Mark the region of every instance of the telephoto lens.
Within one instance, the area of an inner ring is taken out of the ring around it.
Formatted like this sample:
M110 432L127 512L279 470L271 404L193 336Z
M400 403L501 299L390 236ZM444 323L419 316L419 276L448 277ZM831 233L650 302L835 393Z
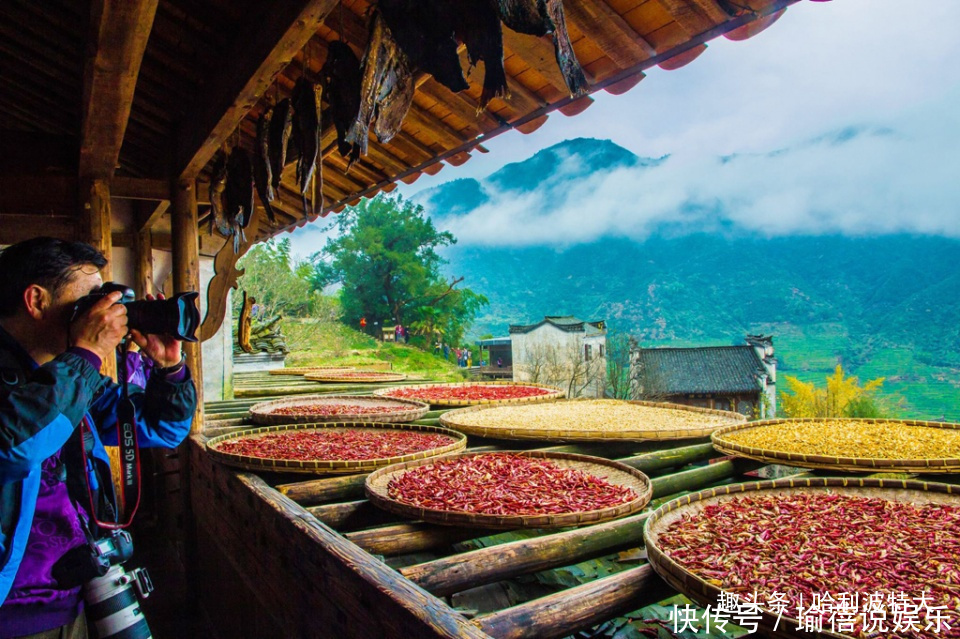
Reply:
M88 623L93 630L96 639L152 639L152 635L141 609L134 586L145 596L153 589L145 570L137 569L128 573L119 565L113 565L105 575L92 579L84 584L83 593Z

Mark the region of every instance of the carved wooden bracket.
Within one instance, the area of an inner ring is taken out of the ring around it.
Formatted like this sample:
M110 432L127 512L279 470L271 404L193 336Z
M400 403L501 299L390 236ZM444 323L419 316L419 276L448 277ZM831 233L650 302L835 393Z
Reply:
M236 267L238 260L253 246L261 212L261 208L257 207L246 234L246 239L240 246L239 251L234 252L232 239L228 239L214 258L214 276L211 280L207 292L207 312L200 329L200 340L205 341L214 336L219 330L223 323L227 310L227 301L229 290L237 287L237 279L244 274L244 270Z

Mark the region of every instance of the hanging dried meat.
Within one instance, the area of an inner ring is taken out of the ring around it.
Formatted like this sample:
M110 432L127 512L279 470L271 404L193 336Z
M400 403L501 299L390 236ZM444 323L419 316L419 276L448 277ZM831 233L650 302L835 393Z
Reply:
M311 194L309 207L307 194L311 189L311 182L316 172L320 141L320 105L322 88L302 77L295 84L291 98L294 111L294 123L293 128L298 154L296 174L301 194L304 216L308 218L316 213L316 193L322 193L322 174L317 176L321 184L320 189L315 189Z
M271 225L276 225L276 216L270 203L276 198L272 183L272 172L270 163L269 144L270 126L272 111L267 109L262 112L258 120L256 130L256 145L253 160L253 171L255 187Z
M346 158L350 156L352 146L346 142L347 133L359 113L362 77L360 61L349 46L340 40L329 43L326 61L320 72L326 98L330 106L329 110L337 132L338 148L341 155Z
M223 197L227 181L227 158L225 153L219 151L214 162L209 190L209 197L211 204L211 214L210 218L211 232L214 228L225 237L232 235L232 228L226 219L224 198Z
M238 252L241 241L245 241L243 230L249 223L253 213L254 199L253 168L249 153L241 148L236 148L231 151L227 161L227 176L223 199L225 206L225 214L227 222L231 227L234 240L234 251Z
M466 13L466 8L446 0L379 0L378 7L401 49L406 55L411 66L431 74L439 82L455 93L470 88L463 76L455 36L456 26L459 21L457 15Z
M268 146L271 174L271 183L276 195L279 195L280 186L283 169L286 161L287 149L292 131L292 107L289 99L283 99L274 106L270 123Z
M508 96L507 81L503 64L503 44L501 23L497 0L447 0L447 10L452 12L456 38L465 45L470 64L475 66L480 60L484 62L485 73L479 105L479 109L483 109L492 98Z
M570 94L574 96L583 94L588 86L582 69L577 59L566 28L562 0L498 0L501 21L510 29L519 33L540 37L552 33L554 42L556 57Z
M403 120L412 103L414 93L413 70L406 55L398 45L391 30L384 20L380 12L376 11L373 16L369 42L363 60L363 71L360 106L357 116L346 135L346 142L350 147L350 161L354 161L367 152L369 130L372 124L380 142L387 142L399 131Z

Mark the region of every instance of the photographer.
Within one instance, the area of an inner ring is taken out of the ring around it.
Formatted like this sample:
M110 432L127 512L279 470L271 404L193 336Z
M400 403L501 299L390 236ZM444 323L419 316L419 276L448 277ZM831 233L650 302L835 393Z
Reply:
M68 563L105 532L94 523L119 521L108 459L103 445L117 445L117 409L121 402L121 387L98 372L101 362L116 356L116 348L128 333L154 365L145 389L130 386L139 446L176 447L189 432L196 403L196 390L181 355L181 342L173 337L128 331L126 306L118 303L121 293L109 293L71 321L77 300L99 289L106 259L90 245L39 237L9 247L0 253L0 523L0 639L15 637L86 638L87 634L80 585L72 578L56 577L77 572Z

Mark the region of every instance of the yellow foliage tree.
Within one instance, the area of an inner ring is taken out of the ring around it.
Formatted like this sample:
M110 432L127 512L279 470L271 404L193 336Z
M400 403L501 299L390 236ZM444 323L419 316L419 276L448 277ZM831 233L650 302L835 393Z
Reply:
M838 364L833 375L826 378L826 386L820 389L812 383L805 383L793 376L784 376L789 390L781 394L780 406L787 417L814 417L819 418L861 416L877 416L875 415L861 415L867 403L872 407L866 412L875 413L875 409L869 401L872 393L882 386L885 378L878 378L870 381L861 387L858 378L854 376L845 376L842 366Z

